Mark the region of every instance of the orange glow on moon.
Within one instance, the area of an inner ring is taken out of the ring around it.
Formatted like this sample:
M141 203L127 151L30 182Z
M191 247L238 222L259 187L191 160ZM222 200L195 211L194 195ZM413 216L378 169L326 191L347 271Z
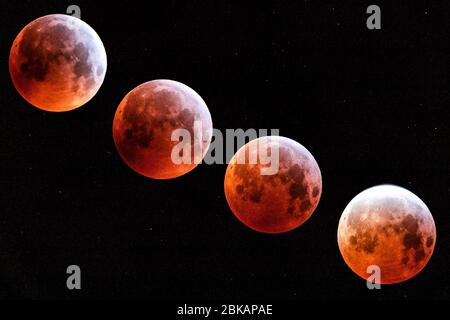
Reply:
M311 153L301 145L293 140L283 137L272 136L268 137L262 137L251 141L238 150L231 160L226 172L224 186L226 198L233 213L241 222L253 230L265 233L281 233L290 231L302 225L314 212L319 202L322 190L322 181L319 167ZM237 159L245 154L248 159L251 152L258 152L270 149L274 145L278 146L279 153L279 171L273 175L261 175L261 167L265 165L259 162L252 164L248 162L239 164Z
M382 185L365 190L354 198L345 209L341 217L338 228L338 245L345 262L356 274L365 279L372 275L367 273L367 266L376 265L380 267L381 275L381 284L390 284L402 282L413 277L423 269L429 260L433 252L436 240L436 231L433 218L428 208L419 198L409 191L401 187L390 185Z
M144 176L156 179L168 179L178 177L194 169L198 164L194 158L194 151L192 151L191 163L183 163L177 164L173 162L171 156L173 148L180 142L172 140L172 132L177 129L186 129L191 133L192 139L190 144L191 150L198 148L201 152L201 157L204 157L209 147L212 136L212 122L210 113L203 99L193 90L184 84L170 80L153 80L140 85L127 94L118 107L113 121L113 136L116 147L121 157L128 166ZM201 122L201 140L194 140L194 122Z
M81 20L71 16L58 14L53 14L36 19L22 29L14 41L10 52L9 63L10 74L15 87L22 97L34 106L43 110L57 112L68 111L80 107L89 101L98 91L104 79L107 66L107 59L105 50L101 41L97 34L91 27Z

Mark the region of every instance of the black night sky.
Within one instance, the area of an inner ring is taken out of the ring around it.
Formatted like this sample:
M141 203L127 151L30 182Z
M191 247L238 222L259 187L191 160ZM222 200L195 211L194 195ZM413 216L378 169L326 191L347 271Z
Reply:
M370 31L366 27L368 1L349 1L317 5L317 1L275 2L269 5L246 5L224 1L168 1L101 5L91 1L76 1L82 11L82 19L95 29L104 43L108 57L108 69L101 90L87 105L67 113L44 112L28 104L15 90L8 72L9 49L18 32L33 19L52 13L64 13L70 3L62 1L3 1L0 8L0 129L1 210L0 215L0 298L261 299L450 299L450 220L449 216L450 174L450 70L450 5L422 1L414 5L407 1L379 3L382 11L382 30ZM224 197L223 184L226 165L201 165L190 173L174 180L158 181L140 176L126 166L116 151L112 137L112 122L116 108L126 93L143 82L163 78L183 82L199 93L209 107L215 128L272 128L306 146L318 161L323 177L323 193L318 209L304 225L289 233L274 235L257 233L240 223L231 212ZM383 286L381 290L368 290L365 283L346 266L338 249L336 235L340 215L350 200L367 187L388 183L405 187L420 197L430 209L436 222L437 238L435 251L429 263L417 277L398 285ZM82 268L82 291L69 291L66 287L66 267L73 263Z

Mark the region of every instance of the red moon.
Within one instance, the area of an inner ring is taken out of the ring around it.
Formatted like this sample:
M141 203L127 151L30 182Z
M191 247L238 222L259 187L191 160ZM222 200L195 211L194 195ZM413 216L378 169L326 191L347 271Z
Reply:
M433 218L427 206L413 193L403 188L392 185L383 185L370 188L357 195L346 207L340 219L338 230L338 245L345 262L360 277L366 279L373 273L367 273L367 269L371 264L380 267L381 277L380 284L389 284L400 283L413 277L423 269L429 260L433 252L436 240L436 231Z
M190 163L175 164L171 156L173 149L180 142L172 141L172 133L178 129L185 129L193 136L195 135L194 128L195 123L201 123L201 140L192 139L190 146L191 151L197 148L201 151L202 160L209 147L212 136L212 122L210 113L203 99L193 90L184 84L170 80L153 80L140 85L127 94L118 107L113 121L113 136L116 147L121 157L128 166L142 175L156 179L169 179L181 176L192 170L197 166L198 162L194 161L194 152L192 156Z
M322 189L322 180L319 166L310 152L297 142L288 138L275 136L257 138L249 142L238 151L231 160L226 172L224 186L226 198L233 213L243 224L256 231L266 233L281 233L290 231L302 225L314 212L320 200ZM249 155L256 152L259 159L262 150L270 154L273 147L277 147L279 160L278 172L272 175L261 175L261 169L264 165L259 160L254 163L238 161L239 157L244 157L249 160Z
M77 18L68 15L54 14L36 19L23 28L14 41L10 52L9 63L10 74L15 87L22 97L35 107L46 111L59 112L73 110L87 103L98 91L104 79L107 66L107 59L104 47L98 35L88 24Z

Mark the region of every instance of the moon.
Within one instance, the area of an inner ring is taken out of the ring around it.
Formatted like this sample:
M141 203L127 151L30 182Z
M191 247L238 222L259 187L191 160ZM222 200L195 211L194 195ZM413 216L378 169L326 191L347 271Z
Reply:
M251 141L238 150L228 165L225 176L224 188L227 201L234 215L246 226L256 231L264 233L281 233L290 231L302 225L314 212L319 202L322 191L322 181L320 169L315 159L307 149L297 142L285 137L273 136L259 138ZM261 161L239 161L240 157L246 157L251 160L251 153L256 154L259 160L262 152L273 153L273 150L278 150L278 170L274 175L261 175L261 168L267 166Z
M411 192L403 188L392 185L380 185L366 190L357 195L346 207L340 219L338 230L338 243L340 251L346 263L356 274L365 279L372 275L367 273L368 266L375 265L379 267L381 272L381 280L376 282L382 284L389 284L400 283L413 277L423 269L432 255L436 240L436 232L434 220L429 210L423 201Z
M196 92L182 83L170 80L153 80L140 85L127 94L118 107L113 121L113 136L116 147L121 157L128 166L140 174L150 178L159 179L169 179L178 177L191 171L199 164L194 158L194 150L198 148L201 152L201 159L205 156L210 144L212 136L212 121L210 113L206 104ZM192 152L192 161L185 163L175 163L172 158L172 151L180 141L172 141L172 133L178 129L185 129L191 134L190 148ZM195 123L201 124L200 139L195 139Z
M85 104L96 94L104 80L107 67L107 59L105 50L101 40L97 34L88 24L77 18L67 15L53 14L36 19L23 28L15 39L11 48L9 59L9 68L11 77L15 87L22 97L34 106L40 109L53 112L61 112L75 109Z

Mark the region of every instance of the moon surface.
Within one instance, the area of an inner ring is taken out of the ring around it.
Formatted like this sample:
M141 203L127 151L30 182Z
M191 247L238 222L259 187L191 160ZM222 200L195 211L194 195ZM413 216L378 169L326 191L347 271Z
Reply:
M379 267L381 272L381 280L376 282L383 284L390 284L402 282L413 277L423 269L429 260L433 252L436 240L436 232L434 220L429 210L422 200L406 189L392 185L382 185L367 189L356 196L348 205L341 216L338 228L338 245L345 262L356 274L365 279L372 275L367 273L368 266L375 265Z
M98 35L88 24L77 18L67 15L53 14L36 19L23 28L14 40L10 53L9 62L10 74L15 87L22 97L35 107L48 111L59 112L73 110L87 103L98 91L104 79L107 67L107 59L104 47Z
M168 179L178 177L185 174L195 168L199 164L195 159L195 149L201 151L201 161L209 148L212 136L212 120L208 109L202 98L193 90L184 84L170 80L153 80L140 85L127 94L118 107L113 121L113 136L117 150L126 164L135 171L147 177L158 179ZM190 134L191 161L184 163L175 163L172 158L172 151L179 141L172 141L172 133L178 129L186 129ZM200 123L202 130L196 134L195 130L195 123Z
M285 137L273 136L259 138L251 141L238 150L230 162L225 175L224 188L227 201L233 213L243 224L256 231L266 233L281 233L290 231L302 225L314 212L319 202L322 191L322 181L320 169L312 154L304 147L295 141ZM277 173L270 175L261 175L261 167L266 166L262 161L238 161L239 157L246 156L249 160L252 153L256 153L259 159L261 151L271 155L274 150L278 150L279 164Z

